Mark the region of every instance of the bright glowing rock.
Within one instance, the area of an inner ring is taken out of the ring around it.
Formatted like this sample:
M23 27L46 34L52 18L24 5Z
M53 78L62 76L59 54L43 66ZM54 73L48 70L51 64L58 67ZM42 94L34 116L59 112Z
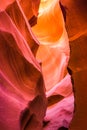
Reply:
M5 4L0 4L0 62L1 60L0 67L0 105L1 103L0 110L0 130L21 130L19 129L26 130L57 130L60 126L68 127L73 115L73 101L74 103L72 88L71 78L67 71L68 61L69 61L70 53L68 38L66 31L63 17L59 3L59 0L55 0L41 1L40 7L39 5L40 1L38 0L29 1L19 0L13 1L5 1ZM47 104L46 97L48 101L48 106ZM46 122L50 122L47 125ZM39 7L39 12L38 10ZM46 110L47 107L47 112Z

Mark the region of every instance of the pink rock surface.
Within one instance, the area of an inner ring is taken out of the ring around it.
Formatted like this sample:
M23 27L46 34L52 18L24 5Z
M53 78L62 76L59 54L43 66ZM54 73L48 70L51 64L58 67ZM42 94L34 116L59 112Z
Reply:
M33 127L37 129L41 129L42 125L42 120L45 114L46 106L45 90L44 85L43 78L41 72L41 68L39 64L36 60L27 42L12 20L9 16L5 11L1 11L0 14L0 62L0 94L0 121L0 129L2 130L6 130L6 129L10 130L14 129L15 130L23 129L27 129L27 127L32 130L34 128ZM37 126L33 126L31 122L36 122ZM30 37L32 35L30 31L28 29ZM33 37L32 36L32 41L34 41ZM37 106L36 110L35 106ZM28 115L25 114L27 113Z
M70 53L68 38L67 33L65 29L65 26L63 17L59 3L59 0L54 0L54 2L51 0L45 1L41 0L41 4L39 0L35 1L20 0L20 1L16 0L12 1L4 1L5 5L1 3L0 8L0 105L0 130L43 130L57 130L63 126L68 128L73 115L74 103L74 99L72 89L71 77L68 72L67 69ZM46 103L48 99L48 104ZM31 23L34 22L34 24Z

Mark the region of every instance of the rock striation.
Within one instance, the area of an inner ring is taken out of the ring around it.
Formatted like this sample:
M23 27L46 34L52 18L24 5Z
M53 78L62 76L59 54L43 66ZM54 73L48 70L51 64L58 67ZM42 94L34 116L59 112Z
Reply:
M74 106L74 99L72 86L71 77L67 69L67 67L72 70L72 65L76 69L73 65L73 63L71 60L74 60L73 55L73 51L72 51L69 65L68 65L70 54L69 40L70 38L70 45L73 40L72 33L70 33L69 28L72 32L72 28L67 26L68 24L70 25L73 23L67 23L67 13L64 8L64 2L57 0L26 0L7 0L9 1L3 0L4 3L0 2L0 105L0 130L49 130L68 129L73 116ZM78 80L78 75L75 79ZM64 24L66 20L66 25ZM68 35L70 36L68 40Z

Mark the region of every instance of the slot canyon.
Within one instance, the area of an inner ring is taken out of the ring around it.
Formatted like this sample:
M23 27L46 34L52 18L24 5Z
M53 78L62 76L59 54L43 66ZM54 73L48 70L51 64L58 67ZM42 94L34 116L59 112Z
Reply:
M0 0L0 130L86 130L87 118L87 76L87 26L87 1L85 0L28 0Z

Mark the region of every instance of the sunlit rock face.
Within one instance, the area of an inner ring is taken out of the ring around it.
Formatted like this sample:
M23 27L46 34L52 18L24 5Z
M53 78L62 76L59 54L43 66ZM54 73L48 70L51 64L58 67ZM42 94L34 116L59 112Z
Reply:
M44 130L56 130L62 126L69 128L69 124L72 118L73 108L73 100L72 87L71 78L67 71L67 68L70 55L69 43L67 34L65 28L64 20L60 5L58 0L53 1L49 0L47 1L41 1L40 7L39 9L39 13L36 25L32 27L32 31L33 31L36 37L39 41L40 43L36 56L37 60L41 62L42 64L42 72L45 84L46 90L46 96L48 100L48 106L44 120L45 120ZM60 100L60 104L59 102ZM65 107L64 105L65 103Z
M8 2L4 0L4 4L0 1L0 63L0 105L0 130L42 130L57 130L61 127L64 128L68 128L73 116L74 100L72 88L71 77L67 70L67 68L70 56L70 52L68 36L66 31L64 19L59 2L59 0L28 0L8 0Z

